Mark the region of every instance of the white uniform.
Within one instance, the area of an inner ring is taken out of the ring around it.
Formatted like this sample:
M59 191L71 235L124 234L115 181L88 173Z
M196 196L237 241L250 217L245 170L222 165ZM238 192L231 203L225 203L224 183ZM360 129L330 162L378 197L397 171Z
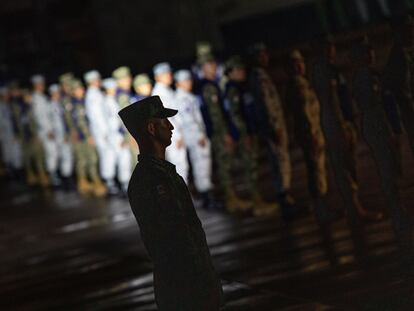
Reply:
M8 167L13 167L13 155L12 148L9 147L13 145L14 138L13 125L11 119L11 112L7 103L3 102L0 102L0 132L1 154L3 163Z
M52 111L51 106L45 95L39 92L33 92L33 110L34 116L37 126L38 132L38 136L43 146L45 156L46 164L46 168L47 172L51 174L55 174L57 170L58 162L58 149L56 141L54 137L52 115Z
M108 120L104 101L105 97L99 88L97 87L90 86L87 90L85 97L86 114L89 121L91 133L95 141L99 157L99 161L100 173L103 179L108 180L112 180L115 178L116 170L116 152L110 142L110 138L108 124Z
M131 164L132 161L131 156L131 152L128 144L122 147L122 144L124 140L124 136L122 132L123 126L120 119L118 115L119 106L116 100L115 96L105 96L104 101L104 105L106 113L107 119L107 124L109 141L112 147L115 151L116 158L115 159L115 164L118 168L117 173L118 180L123 186L123 190L127 186L132 173L132 169Z
M65 139L66 133L64 118L63 114L64 114L63 108L60 101L50 101L51 114L52 126L55 139L57 146L58 160L60 172L63 177L67 178L71 176L73 172L73 165L74 163L72 146L71 146L70 142Z
M169 119L173 125L174 129L172 137L172 142L170 146L166 150L166 159L172 163L176 166L177 173L182 176L187 183L188 177L188 172L189 168L187 160L186 147L177 148L177 142L183 139L183 131L181 123L181 115L180 111L177 115ZM175 95L173 90L168 86L157 82L154 86L152 93L152 95L159 95L165 107L173 109L181 110L180 103L175 102Z
M183 138L189 153L190 160L192 165L194 181L197 191L201 193L209 191L212 189L212 184L211 180L212 172L212 168L210 142L207 138L206 132L200 109L200 103L196 96L182 89L177 89L175 100L180 106L180 115ZM200 146L199 141L203 138L207 140L205 146Z

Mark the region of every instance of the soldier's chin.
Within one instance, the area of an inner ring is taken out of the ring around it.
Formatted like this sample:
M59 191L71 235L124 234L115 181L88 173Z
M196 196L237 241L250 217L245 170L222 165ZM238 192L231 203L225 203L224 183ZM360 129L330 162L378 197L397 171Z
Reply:
M171 138L167 141L166 146L170 146L172 143L172 142Z

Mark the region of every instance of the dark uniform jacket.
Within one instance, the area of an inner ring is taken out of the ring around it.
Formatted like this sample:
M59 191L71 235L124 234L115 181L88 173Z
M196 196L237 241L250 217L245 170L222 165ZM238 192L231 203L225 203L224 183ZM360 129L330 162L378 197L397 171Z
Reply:
M202 225L195 211L190 194L184 181L176 172L174 165L167 161L154 158L150 156L140 155L129 185L128 194L132 210L138 222L144 244L154 264L154 286L156 302L160 310L175 310L186 311L205 310L213 311L219 309L221 294L221 285L213 266Z

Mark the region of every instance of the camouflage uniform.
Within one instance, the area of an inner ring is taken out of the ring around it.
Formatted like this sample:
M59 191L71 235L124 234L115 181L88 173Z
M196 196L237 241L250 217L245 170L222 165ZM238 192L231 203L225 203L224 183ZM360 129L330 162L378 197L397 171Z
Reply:
M26 100L21 106L19 128L19 135L24 143L23 144L23 157L28 185L33 185L39 182L45 187L48 183L48 179L46 173L43 148L40 140L38 137L38 130L31 103Z
M320 113L320 103L314 91L305 77L295 73L290 79L287 88L286 98L288 106L291 111L294 120L295 138L303 150L308 176L308 186L315 205L315 210L319 219L323 219L324 208L323 199L327 193L328 187L326 164L326 149L325 140L321 126ZM291 54L291 61L299 60L303 61L300 52L296 51Z
M174 165L166 161L147 156L140 155L138 164L135 169L130 182L128 192L132 210L139 224L143 241L154 264L154 286L156 301L160 310L219 310L221 286L212 264L204 232L195 211L190 194L183 179L176 173Z
M202 102L201 109L204 120L205 121L207 134L211 142L213 151L213 155L216 161L220 180L220 185L225 194L231 190L231 181L229 169L230 169L231 157L225 146L224 137L228 132L228 128L223 109L222 96L219 87L215 82L203 79L200 84L200 94Z
M84 99L72 98L72 103L73 107L72 112L72 120L76 136L75 151L75 162L79 191L84 193L92 191L97 195L103 195L106 193L106 189L103 185L98 172L98 158L97 151L94 145L91 145L90 141L92 138L89 126L89 122L87 117ZM79 81L75 80L72 82L73 88L82 87ZM88 181L93 182L90 185Z
M395 111L394 106L389 100L385 103L388 107L389 111L388 113L391 123L396 134L399 134L399 118L401 118L402 123L410 143L412 152L414 153L414 69L414 50L407 49L398 44L393 45L383 76L384 92L389 97L393 98L398 107L399 113Z
M356 100L360 108L362 116L362 133L364 138L369 146L376 163L381 179L382 188L385 195L386 203L391 215L395 232L403 252L412 247L411 226L410 218L406 211L402 208L398 185L398 161L395 152L391 147L392 141L392 133L388 124L384 110L382 99L381 85L378 73L366 65L362 65L355 75L353 84L354 94Z
M356 212L361 208L358 196L358 186L356 176L356 156L355 152L356 146L356 137L355 128L351 122L345 118L344 111L341 106L340 89L340 78L339 73L335 66L329 63L327 59L322 58L314 64L313 73L313 83L319 99L321 107L321 123L326 140L326 148L333 171L336 182L352 221L355 221Z
M268 156L272 167L274 184L279 196L284 196L285 193L289 191L291 184L291 164L289 150L289 142L284 113L281 100L278 92L273 82L268 74L263 68L255 67L252 71L250 78L250 83L254 98L256 121L256 125L259 137L264 140Z
M236 158L236 154L239 157L243 165L246 180L248 188L256 195L258 191L257 182L258 170L257 163L258 149L256 137L252 137L252 128L250 125L253 123L248 121L248 107L246 101L249 94L243 90L242 84L234 81L229 81L226 85L224 97L224 107L228 114L230 122L230 132L232 137L235 142L235 149L231 155L230 159L233 163ZM247 141L249 138L251 141L251 147L249 148ZM252 104L251 95L250 97L250 107ZM228 164L232 167L232 163Z

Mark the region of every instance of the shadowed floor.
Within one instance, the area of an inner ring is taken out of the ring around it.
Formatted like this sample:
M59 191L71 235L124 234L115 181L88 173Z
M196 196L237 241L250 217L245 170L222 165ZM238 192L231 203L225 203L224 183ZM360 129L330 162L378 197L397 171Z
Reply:
M98 199L60 191L53 193L36 192L15 184L4 182L0 192L0 310L156 310L153 295L151 265L139 237L139 231L127 202L122 199ZM215 265L223 282L226 299L226 310L410 310L414 308L413 281L405 277L397 262L398 257L390 222L388 218L378 223L367 225L364 230L367 246L363 254L356 256L348 227L344 218L332 225L331 240L324 239L311 214L287 224L278 217L259 219L251 217L240 217L199 210L199 214L204 226ZM384 209L375 168L365 145L361 145L358 152L362 202L370 209ZM295 149L292 155L294 168L293 193L301 206L309 203L304 165L299 151ZM405 174L401 186L404 201L412 210L414 199L414 162L405 141L403 147ZM332 184L329 203L341 207L341 201Z

